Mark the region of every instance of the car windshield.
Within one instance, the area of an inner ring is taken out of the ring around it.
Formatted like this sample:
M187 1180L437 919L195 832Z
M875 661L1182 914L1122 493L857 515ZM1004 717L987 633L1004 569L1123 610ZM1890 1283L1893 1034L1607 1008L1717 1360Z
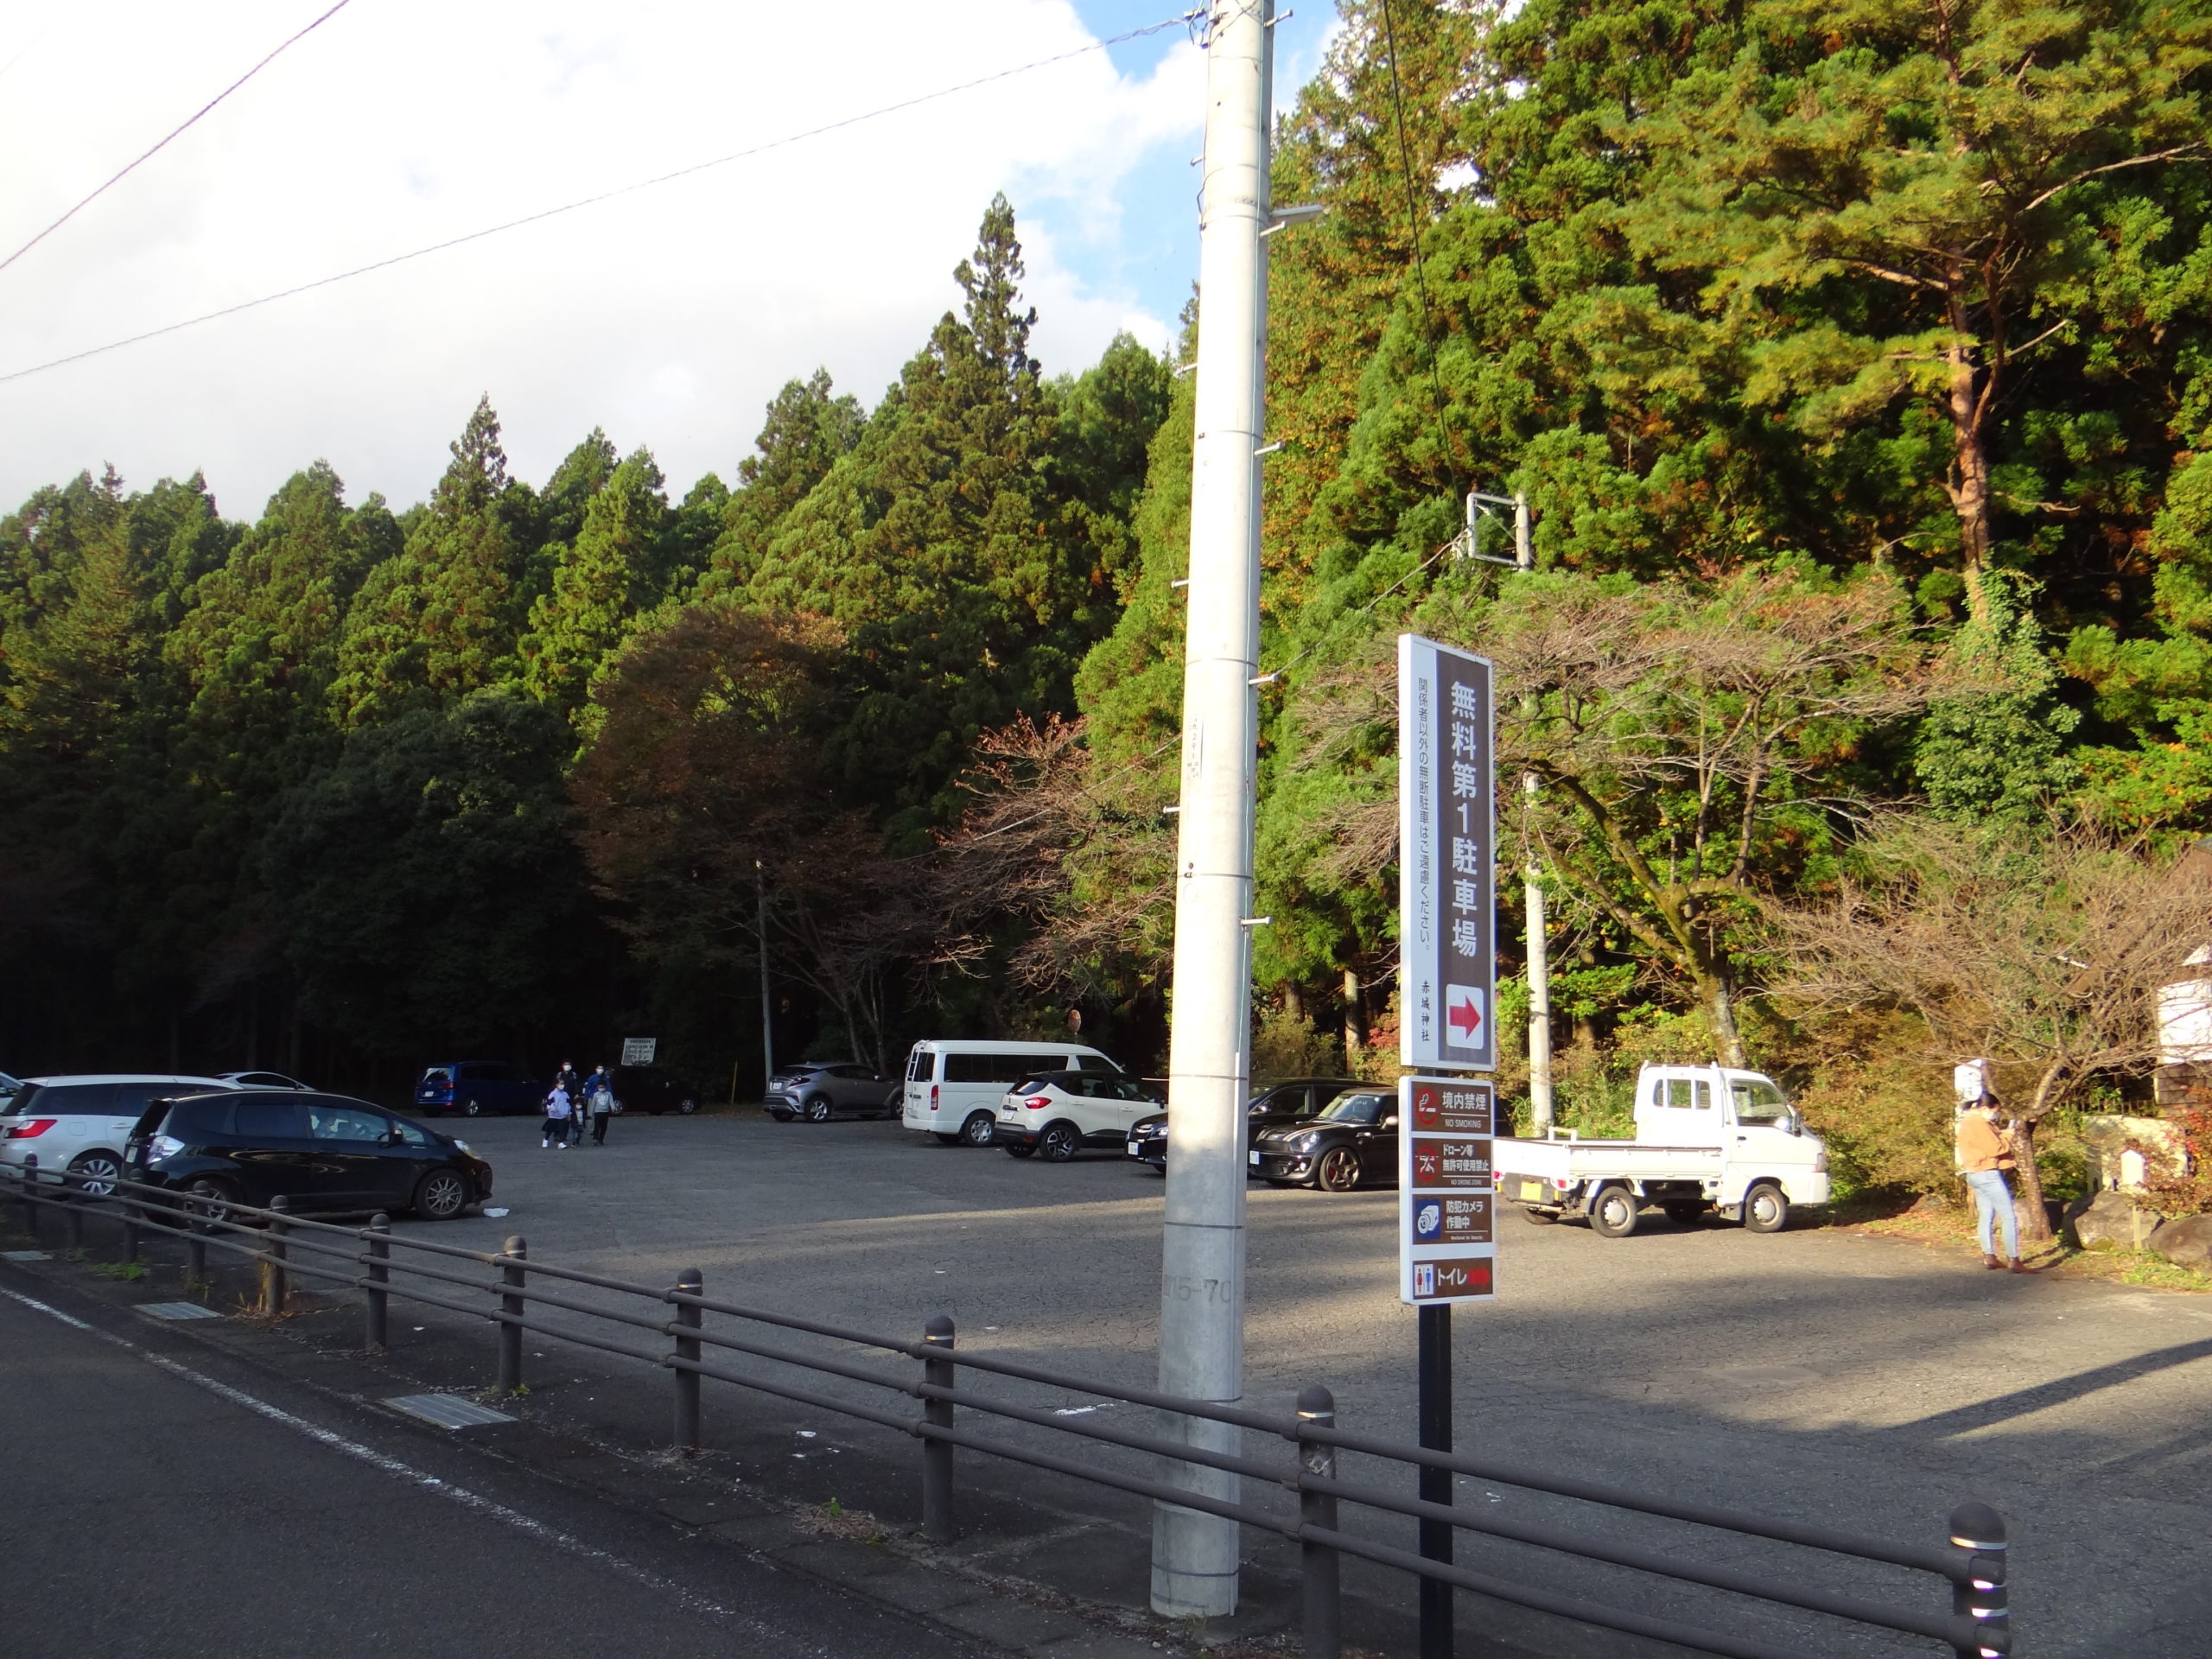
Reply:
M1770 1124L1783 1122L1789 1116L1790 1109L1778 1087L1765 1080L1732 1079L1731 1089L1738 1122L1746 1124Z
M1371 1124L1377 1121L1382 1109L1384 1098L1382 1095L1366 1093L1347 1093L1334 1099L1319 1116L1321 1120L1360 1124Z

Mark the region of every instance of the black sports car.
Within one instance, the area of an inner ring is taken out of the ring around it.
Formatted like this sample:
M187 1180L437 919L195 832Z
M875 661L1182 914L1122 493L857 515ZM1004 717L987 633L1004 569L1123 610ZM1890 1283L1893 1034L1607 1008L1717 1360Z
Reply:
M1248 1109L1247 1142L1263 1128L1309 1119L1338 1094L1358 1085L1348 1078L1300 1078L1271 1084L1254 1096ZM1167 1142L1167 1113L1160 1112L1141 1118L1129 1128L1127 1141L1128 1156L1143 1161L1159 1173L1165 1173Z
M1249 1171L1276 1186L1310 1185L1328 1192L1348 1192L1364 1179L1397 1180L1398 1107L1395 1090L1362 1087L1340 1094L1318 1116L1304 1122L1266 1129L1258 1134L1248 1155Z

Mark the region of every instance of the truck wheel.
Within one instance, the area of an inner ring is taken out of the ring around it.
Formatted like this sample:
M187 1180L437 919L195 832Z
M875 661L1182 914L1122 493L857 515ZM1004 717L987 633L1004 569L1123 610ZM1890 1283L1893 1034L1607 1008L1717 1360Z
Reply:
M1628 1236L1637 1229L1640 1207L1636 1195L1624 1186L1612 1185L1604 1189L1591 1206L1589 1219L1592 1231L1603 1237L1616 1238Z
M1687 1228L1694 1226L1700 1221L1707 1211L1707 1205L1701 1201L1675 1200L1663 1203L1661 1207L1669 1219L1677 1226Z
M995 1139L995 1116L988 1112L979 1110L970 1114L962 1125L959 1138L970 1147L988 1147Z
M1789 1205L1782 1190L1772 1183L1760 1183L1747 1192L1743 1206L1743 1224L1747 1230L1764 1234L1778 1232L1787 1226L1789 1217Z

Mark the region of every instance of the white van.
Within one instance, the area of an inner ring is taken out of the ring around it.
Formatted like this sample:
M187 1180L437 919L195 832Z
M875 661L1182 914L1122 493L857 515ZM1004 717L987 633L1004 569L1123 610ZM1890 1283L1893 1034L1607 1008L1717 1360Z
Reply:
M901 1122L909 1129L933 1134L942 1143L987 1147L993 1143L995 1125L1002 1097L1019 1084L1051 1072L1072 1071L1119 1076L1122 1069L1098 1050L1071 1042L1049 1043L985 1039L926 1039L913 1045L906 1069Z

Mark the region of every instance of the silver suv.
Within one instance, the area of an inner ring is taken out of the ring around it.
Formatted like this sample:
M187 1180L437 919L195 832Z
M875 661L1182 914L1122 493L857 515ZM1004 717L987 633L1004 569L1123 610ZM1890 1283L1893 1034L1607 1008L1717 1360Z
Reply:
M899 1105L901 1089L864 1065L849 1062L807 1063L784 1068L772 1077L763 1105L778 1122L790 1122L795 1117L823 1122L840 1114L877 1117L887 1116Z

